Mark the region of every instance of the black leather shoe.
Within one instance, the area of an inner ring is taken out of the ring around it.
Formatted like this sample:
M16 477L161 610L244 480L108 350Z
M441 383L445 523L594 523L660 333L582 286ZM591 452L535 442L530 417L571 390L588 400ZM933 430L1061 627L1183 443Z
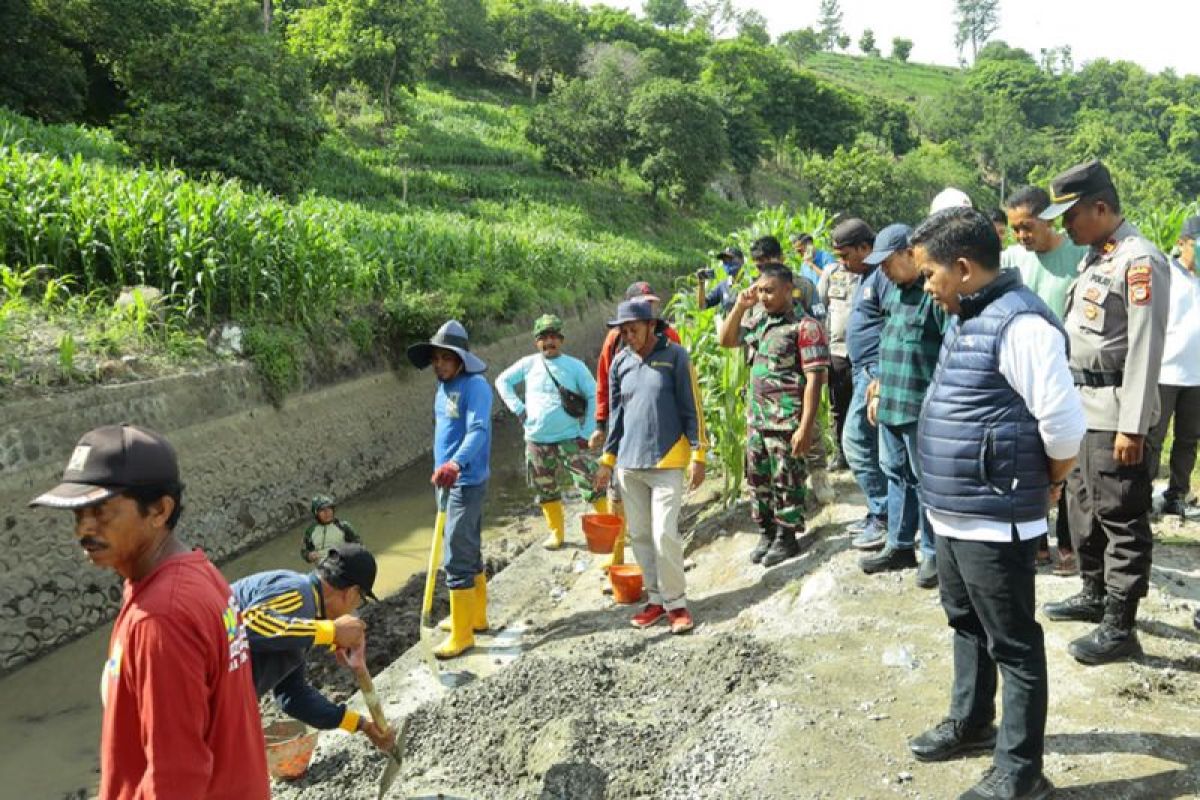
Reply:
M1103 588L1085 585L1080 592L1061 601L1044 604L1043 609L1048 619L1055 621L1080 621L1098 623L1103 619L1104 613L1105 596Z
M914 548L899 549L886 547L877 554L860 559L859 564L864 573L871 574L881 572L915 568L917 564Z
M933 728L909 740L908 744L911 751L918 760L926 762L941 761L963 753L991 750L995 746L997 731L995 726L990 723L975 727L966 727L962 722L947 717Z
M959 796L958 800L1045 800L1053 795L1054 787L1041 773L1031 779L1021 779L1017 773L1003 771L993 766L986 772L981 780L971 789Z
M1174 497L1165 500L1161 510L1162 516L1177 516L1182 518L1186 518L1186 505L1182 498Z
M752 550L750 554L750 561L755 564L760 563L768 551L775 537L774 531L763 531L757 544Z
M1068 653L1079 662L1086 665L1099 665L1121 660L1142 657L1143 651L1136 633L1136 621L1137 601L1120 600L1109 597L1107 602L1103 620L1092 632L1071 642L1068 646Z
M799 554L800 548L794 533L789 530L779 532L762 559L762 565L769 568Z

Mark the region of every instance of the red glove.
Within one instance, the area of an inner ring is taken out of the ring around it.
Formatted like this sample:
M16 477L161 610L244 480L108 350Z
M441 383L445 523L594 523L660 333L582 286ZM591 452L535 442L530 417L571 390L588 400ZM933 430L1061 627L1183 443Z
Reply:
M460 466L454 462L447 462L436 468L431 478L431 483L439 488L447 489L453 487L456 483L460 474Z

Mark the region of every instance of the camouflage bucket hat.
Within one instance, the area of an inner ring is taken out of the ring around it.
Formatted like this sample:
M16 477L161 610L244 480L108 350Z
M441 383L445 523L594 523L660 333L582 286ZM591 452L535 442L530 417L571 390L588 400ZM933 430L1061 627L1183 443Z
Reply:
M533 335L536 337L548 332L554 332L561 335L563 330L563 322L559 316L552 314L543 314L534 322L533 331Z

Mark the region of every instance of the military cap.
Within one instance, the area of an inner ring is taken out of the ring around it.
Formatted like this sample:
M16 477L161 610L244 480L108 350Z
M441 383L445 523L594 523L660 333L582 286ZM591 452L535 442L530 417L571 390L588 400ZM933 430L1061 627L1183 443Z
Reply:
M1185 239L1200 239L1200 214L1186 219L1181 229L1180 238Z
M1081 199L1098 194L1103 191L1114 188L1109 171L1100 160L1095 159L1090 161L1074 166L1060 174L1051 181L1050 190L1051 205L1040 213L1039 217L1044 220L1052 220L1062 215Z
M874 230L864 221L858 218L850 218L844 220L834 227L831 234L832 244L834 248L866 244L873 245L875 234Z

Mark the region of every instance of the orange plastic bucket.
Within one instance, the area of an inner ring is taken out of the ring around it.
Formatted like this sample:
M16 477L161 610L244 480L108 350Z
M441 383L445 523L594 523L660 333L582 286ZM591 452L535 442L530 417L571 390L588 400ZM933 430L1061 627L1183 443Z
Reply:
M307 727L304 723L294 720L282 720L270 724L264 730L266 745L268 768L272 777L278 780L293 780L301 778L306 773L318 739L318 731L308 732Z
M609 577L613 590L613 597L615 602L621 604L633 604L640 601L643 589L643 574L640 566L629 564L624 565L614 565L609 568Z
M611 514L584 514L582 518L582 525L589 552L597 554L610 554L613 550L614 544L621 531L623 522L621 517Z

